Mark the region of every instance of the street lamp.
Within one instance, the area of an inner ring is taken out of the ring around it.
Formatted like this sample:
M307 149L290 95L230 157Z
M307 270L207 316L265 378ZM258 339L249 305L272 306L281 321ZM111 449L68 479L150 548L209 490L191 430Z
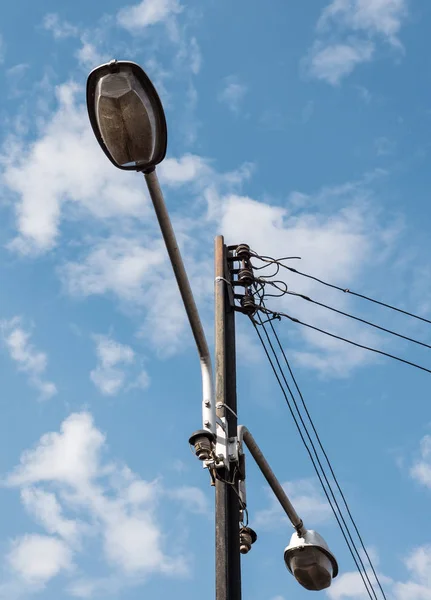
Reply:
M96 68L90 73L87 83L87 107L92 128L98 142L107 157L119 169L140 172L144 175L196 344L201 364L203 396L202 401L202 429L194 433L190 439L197 456L211 472L216 490L216 600L239 600L241 596L241 584L240 553L247 554L256 539L255 531L245 526L239 530L240 506L245 510L245 458L241 447L245 444L265 477L296 531L293 535L284 555L286 566L302 586L310 590L321 590L328 587L338 571L337 562L322 537L315 532L306 529L248 429L242 425L237 429L235 370L234 304L227 302L226 248L222 236L216 237L216 327L215 338L217 410L214 395L211 357L201 322L156 173L156 167L165 157L167 146L167 128L162 104L152 83L140 66L132 62L114 60ZM248 247L243 244L241 249L234 260L243 260Z
M241 424L238 428L239 451L243 453L242 446L245 444L268 483L295 530L284 553L284 558L287 569L291 572L297 581L307 590L320 591L330 587L332 580L338 573L338 565L326 542L321 535L312 530L307 530L265 458L255 440L247 428Z
M319 591L328 588L331 584L333 578L337 576L338 572L338 565L334 556L330 551L324 539L317 532L310 530L306 530L300 534L296 531L292 536L289 544L286 548L284 554L284 558L286 566L300 584L308 590Z
M86 93L88 114L93 131L100 146L111 162L120 169L138 171L144 174L165 243L198 350L201 365L203 393L202 404L203 429L198 432L198 444L211 446L215 439L216 431L216 423L211 356L197 308L155 170L156 166L165 158L167 144L167 126L162 104L156 90L148 77L139 65L129 61L113 61L95 68L88 76Z

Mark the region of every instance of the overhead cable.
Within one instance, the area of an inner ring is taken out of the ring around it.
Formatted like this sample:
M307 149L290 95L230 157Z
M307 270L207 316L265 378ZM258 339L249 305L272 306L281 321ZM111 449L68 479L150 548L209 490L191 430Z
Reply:
M286 258L274 259L270 257L263 256L259 256L256 252L252 252L252 256L257 259L268 264L275 264L290 271L291 272L315 281L323 285L368 301L395 311L429 324L431 324L431 320L400 308L365 295L351 290L325 281L319 278L300 271L292 267L286 265L281 262L288 259ZM262 265L257 268L264 268ZM252 268L256 268L254 264Z
M382 355L416 368L426 372L431 373L431 370L427 368L407 360L378 349L373 348L359 343L335 334L327 331L320 328L304 322L297 318L291 316L286 313L277 311L273 311L265 307L259 306L258 310L268 315L272 315L273 318L285 317L293 322L301 325L333 338L368 351Z
M269 323L281 353L283 357L295 387L297 391L306 414L316 438L319 446L322 452L341 497L359 540L363 551L371 567L374 576L380 589L384 599L386 600L386 596L373 564L363 540L358 527L352 514L344 494L336 476L333 468L313 421L304 398L283 347L272 321L269 322Z
M287 381L280 364L276 353L265 327L265 323L258 323L253 320L254 326L261 343L279 386L283 394L303 444L308 454L325 495L333 513L350 553L359 572L369 597L373 600L378 600L362 559L350 532L331 486L309 433L298 407L291 389ZM259 331L258 324L262 326L286 387L296 407L300 419L314 452L311 451L291 404L273 360L270 355L263 338Z
M370 583L372 594L366 581L367 573L361 557L358 551L345 523L346 532L341 521L344 521L342 512L340 516L334 506L336 498L334 504L331 499L328 491L323 481L322 476L318 468L314 457L305 439L301 428L291 405L276 368L258 328L257 323L253 320L253 324L279 386L283 394L299 434L310 459L323 491L334 515L341 532L358 571L361 577L368 595L371 600L378 600ZM266 325L262 324L264 331ZM329 482L327 482L330 490L331 490ZM359 564L362 561L362 565Z
M325 304L313 299L306 295L299 293L288 291L284 294L296 296L316 305L320 306L338 314L342 315L357 321L368 325L372 327L390 334L411 342L422 346L431 349L431 345L426 343L404 335L371 322L351 314Z

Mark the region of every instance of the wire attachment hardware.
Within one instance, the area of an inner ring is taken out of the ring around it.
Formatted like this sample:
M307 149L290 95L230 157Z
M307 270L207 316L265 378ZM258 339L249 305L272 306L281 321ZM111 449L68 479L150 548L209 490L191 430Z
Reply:
M232 248L232 252L230 258L230 273L232 286L239 286L244 287L244 294L234 294L234 299L238 302L234 306L235 310L239 311L251 317L256 313L257 309L251 287L256 280L254 275L253 266L251 262L252 252L248 244L242 243L237 246ZM232 263L239 262L240 264L236 269Z
M208 461L212 459L212 453L213 445L215 441L215 436L211 432L203 430L198 430L192 434L192 435L189 439L189 443L194 449L194 451L198 459L202 461Z
M241 554L246 554L250 551L252 546L257 540L257 535L255 531L249 527L242 527L240 530L240 550Z

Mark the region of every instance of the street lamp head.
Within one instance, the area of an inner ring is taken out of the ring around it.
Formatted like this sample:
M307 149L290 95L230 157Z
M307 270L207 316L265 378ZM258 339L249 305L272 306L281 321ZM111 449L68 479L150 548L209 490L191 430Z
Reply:
M284 554L284 558L286 566L300 584L308 590L319 591L328 588L331 584L333 578L337 576L338 572L338 565L334 556L330 551L324 539L317 532L310 530L306 530L301 537L295 532L292 536L289 544L286 548Z
M155 87L140 66L132 62L115 60L94 69L89 75L87 82L87 107L90 120L94 133L102 149L114 165L121 169L151 172L165 157L167 145L167 128L163 108Z

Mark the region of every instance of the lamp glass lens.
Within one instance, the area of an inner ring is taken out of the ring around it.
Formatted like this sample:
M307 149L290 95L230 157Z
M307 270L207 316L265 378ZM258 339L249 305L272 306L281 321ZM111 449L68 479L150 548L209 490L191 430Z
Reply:
M333 573L331 561L320 549L306 546L295 551L290 558L290 565L291 571L298 582L306 589L316 591L325 589L329 587L331 583Z
M142 86L130 70L123 70L116 73L110 73L101 77L97 84L95 98L95 109L97 121L103 140L114 161L120 166L127 166L131 165L144 166L149 163L154 157L157 139L157 133L156 120L151 102Z

